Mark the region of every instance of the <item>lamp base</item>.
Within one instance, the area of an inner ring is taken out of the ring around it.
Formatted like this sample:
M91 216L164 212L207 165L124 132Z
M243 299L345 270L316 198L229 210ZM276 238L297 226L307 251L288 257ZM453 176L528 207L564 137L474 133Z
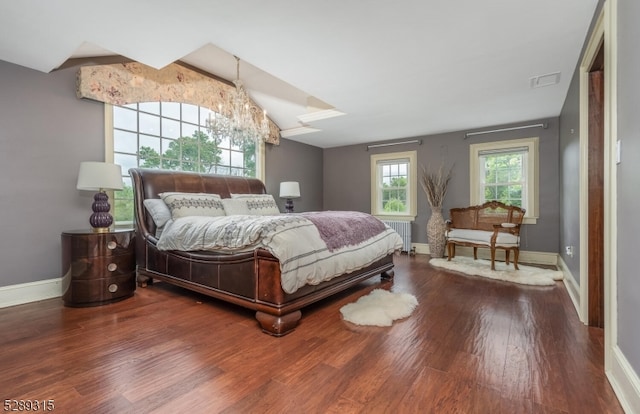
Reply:
M285 209L286 213L293 213L294 211L294 207L293 202L291 198L287 198L286 201L285 205Z
M93 214L91 216L89 220L94 232L101 233L108 232L110 227L113 222L113 217L109 214L110 206L108 202L108 195L104 192L99 192L94 195L94 201L92 205Z
M107 233L111 231L110 227L93 227L92 230L95 233Z

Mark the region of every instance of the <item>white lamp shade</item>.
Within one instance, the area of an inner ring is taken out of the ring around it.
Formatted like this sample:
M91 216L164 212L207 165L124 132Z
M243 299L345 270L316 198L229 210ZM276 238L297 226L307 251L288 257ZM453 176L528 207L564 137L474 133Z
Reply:
M296 198L300 197L300 191L299 182L280 182L280 192L279 194L280 198Z
M121 190L123 186L121 166L116 164L101 162L81 162L79 171L77 185L77 190L90 190L94 191L109 190Z

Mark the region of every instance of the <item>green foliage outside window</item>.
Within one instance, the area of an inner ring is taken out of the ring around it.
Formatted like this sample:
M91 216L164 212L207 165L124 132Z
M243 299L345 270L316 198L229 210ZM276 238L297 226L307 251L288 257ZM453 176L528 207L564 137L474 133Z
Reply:
M523 203L524 173L524 157L522 152L491 155L486 155L482 157L484 164L484 200L488 201L492 200L496 200L506 204L522 207Z
M256 177L256 160L257 146L257 142L253 140L245 141L243 148L244 162L244 176L251 177Z
M389 184L383 182L382 197L383 211L395 213L406 212L407 210L406 204L407 200L407 187L408 181L406 177L393 177Z
M208 173L213 172L213 168L221 162L220 157L221 151L218 147L219 139L210 139L210 136L200 131L195 131L191 137L181 137L171 142L162 156L152 148L144 146L140 147L139 152L140 167L145 168L158 168L174 170Z
M128 185L124 185L123 189L115 192L114 199L114 206L113 210L114 214L114 222L133 221L133 190L132 186Z
M155 149L148 146L140 146L136 154L139 166L143 168L154 168L205 173L213 173L241 175L255 178L257 162L256 158L257 142L250 140L246 142L239 148L224 148L227 152L238 153L242 151L243 165L229 165L229 160L222 161L221 156L223 149L219 147L223 137L214 137L204 132L198 130L193 132L191 136L182 136L171 141L161 154ZM133 187L125 182L124 188L114 194L112 213L114 213L114 222L133 222Z

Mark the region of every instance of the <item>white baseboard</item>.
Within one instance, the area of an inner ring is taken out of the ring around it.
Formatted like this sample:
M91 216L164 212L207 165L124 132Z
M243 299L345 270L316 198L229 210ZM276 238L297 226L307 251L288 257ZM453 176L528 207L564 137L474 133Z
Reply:
M416 254L430 254L429 245L425 243L412 243L412 246L415 250Z
M526 251L520 251L519 258L519 263L527 263L549 265L558 265L558 253ZM412 247L416 249L416 254L429 254L430 252L428 244L422 243L412 243ZM456 255L471 257L473 256L473 248L470 247L456 246ZM486 259L490 259L490 253L489 249L483 248L478 248L478 258ZM501 260L505 259L504 250L496 250L496 259ZM447 254L445 250L445 257Z
M618 346L613 347L613 354L611 370L606 373L608 379L621 405L626 413L640 413L640 379Z
M580 289L576 281L568 267L560 255L558 255L558 261L557 265L559 269L564 273L563 282L573 304L575 308L579 319L583 322L581 315L580 306Z
M56 278L52 279L0 287L0 308L8 307L52 298L61 297L65 290L64 286L65 278Z

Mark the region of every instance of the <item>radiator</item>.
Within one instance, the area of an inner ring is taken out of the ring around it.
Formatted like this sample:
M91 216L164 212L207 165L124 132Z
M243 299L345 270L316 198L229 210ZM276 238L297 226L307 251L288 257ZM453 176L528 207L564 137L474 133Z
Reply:
M401 237L403 241L403 246L402 251L407 253L412 252L411 241L411 221L390 221L384 220L383 222L396 231Z

